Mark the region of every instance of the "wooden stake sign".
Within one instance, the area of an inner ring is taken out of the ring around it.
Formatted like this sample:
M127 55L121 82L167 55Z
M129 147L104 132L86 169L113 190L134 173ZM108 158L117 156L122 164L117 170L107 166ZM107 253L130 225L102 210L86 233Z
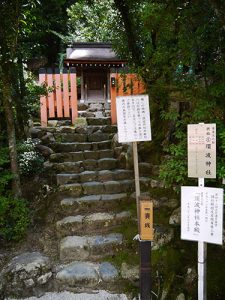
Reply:
M154 237L153 228L153 202L151 201L140 201L140 239L143 240L148 241L152 241Z

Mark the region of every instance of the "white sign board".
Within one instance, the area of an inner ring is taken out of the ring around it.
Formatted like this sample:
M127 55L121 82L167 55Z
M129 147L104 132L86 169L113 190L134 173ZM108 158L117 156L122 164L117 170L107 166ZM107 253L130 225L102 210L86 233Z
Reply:
M124 96L116 98L117 121L118 131L118 139L120 143L143 141L150 141L151 139L150 111L149 106L149 100L148 95L138 95L132 96Z
M216 124L192 124L188 126L188 177L199 178L216 178Z
M223 232L223 189L216 188L194 187L182 187L181 190L181 239L188 240L204 242L216 244L222 244Z

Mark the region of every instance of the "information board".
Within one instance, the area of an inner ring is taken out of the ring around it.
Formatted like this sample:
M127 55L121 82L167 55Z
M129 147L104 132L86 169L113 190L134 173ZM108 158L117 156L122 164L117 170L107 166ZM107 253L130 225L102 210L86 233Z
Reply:
M122 96L116 98L117 121L118 133L118 141L121 143L143 141L150 141L151 139L150 111L149 106L149 100L148 95L138 95L132 96Z
M151 201L140 201L140 239L143 240L149 240L149 241L153 240L154 235L153 232L153 202Z
M198 241L216 244L222 244L223 236L223 189L216 188L196 187L182 187L181 190L181 239L187 240Z
M192 124L188 126L188 177L199 178L216 178L216 124Z

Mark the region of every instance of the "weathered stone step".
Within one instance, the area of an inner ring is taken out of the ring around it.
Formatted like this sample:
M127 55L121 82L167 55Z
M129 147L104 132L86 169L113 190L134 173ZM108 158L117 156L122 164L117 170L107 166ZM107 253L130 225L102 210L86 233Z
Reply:
M40 297L24 298L24 300L107 300L128 300L127 296L125 294L111 293L107 291L103 290L92 290L87 293L83 292L84 293L75 293L67 291L57 292L48 292L43 295ZM8 300L17 300L18 298L14 299L8 298Z
M104 262L100 264L96 263L86 262L77 262L77 261L64 266L56 275L56 279L58 282L58 284L64 287L79 288L83 290L86 288L94 288L101 287L101 285L105 285L108 283L112 283L119 279L119 273L117 269L111 264L107 262Z
M77 152L72 152L58 153L54 153L50 155L49 160L52 162L71 162L82 161L88 159L94 159L109 158L113 158L113 150L108 149L106 150L91 151Z
M64 195L81 196L82 194L86 195L105 194L114 194L126 192L132 192L134 189L134 180L127 179L129 180L114 181L110 181L102 182L96 181L81 183L64 184L59 187L59 192L60 192Z
M49 146L56 152L68 152L85 151L95 151L107 149L111 149L111 140L106 140L108 141L94 142L90 143L92 142L79 143L75 142L69 143L54 143Z
M64 238L60 241L60 260L63 262L70 262L75 260L80 261L96 258L102 257L104 255L109 255L114 253L116 248L122 248L123 235L119 233L112 233L107 235L87 236L68 236Z
M98 181L94 181L81 183L74 183L61 185L58 190L64 195L69 195L77 197L81 196L82 194L87 195L109 194L125 193L132 192L133 192L135 188L135 184L134 179L128 179L124 180L115 180L102 182ZM146 189L150 186L151 182L150 178L143 177L145 178L140 177L140 183L141 189Z
M84 171L101 170L109 170L116 169L118 165L118 160L113 158L101 158L103 159L96 160L92 159L88 159L83 161L73 162L53 163L52 166L53 170L57 172L58 173L80 173Z
M63 219L57 222L56 227L58 236L62 237L68 235L72 235L80 233L95 231L100 229L102 232L109 229L121 224L131 218L131 213L128 211L124 211L116 213L97 212L92 214L86 215L78 215L66 217Z
M110 194L94 195L90 195L79 197L63 197L60 203L61 203L61 215L66 217L67 216L73 214L86 214L88 210L89 211L95 211L102 212L115 210L115 208L120 209L121 205L128 205L136 200L129 198L127 194L128 193L120 193L116 194Z
M114 133L104 133L100 131L98 131L91 134L87 134L69 133L54 133L54 136L57 142L82 142L80 143L89 142L99 142L109 140L114 136Z
M66 173L57 174L57 184L60 185L76 182L87 182L98 181L102 182L114 180L121 180L130 179L134 176L132 171L123 169L120 169L116 170L111 170L91 171L86 171L79 173L76 174Z
M110 117L100 118L96 118L92 117L94 118L87 118L87 124L90 125L110 125L111 123L111 119Z

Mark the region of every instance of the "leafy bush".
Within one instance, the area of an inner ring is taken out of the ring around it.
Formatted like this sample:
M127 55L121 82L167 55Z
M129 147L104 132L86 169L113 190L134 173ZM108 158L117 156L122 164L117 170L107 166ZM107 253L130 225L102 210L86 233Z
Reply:
M22 143L18 145L19 161L20 171L22 175L26 176L28 175L35 174L39 173L42 169L43 164L44 160L42 156L35 150L35 146L36 144L32 139L28 138L27 140Z
M29 223L29 218L27 206L25 201L21 199L14 199L9 193L9 185L11 180L13 176L9 170L9 166L8 147L1 147L0 150L0 237L5 240L9 241L14 240L12 241L17 241L23 237L26 231L27 227Z
M12 241L17 241L19 240L24 236L28 226L29 222L28 210L25 201L21 199L15 199L11 197L4 197L0 196L0 237L1 237L5 240L9 241L14 240Z

